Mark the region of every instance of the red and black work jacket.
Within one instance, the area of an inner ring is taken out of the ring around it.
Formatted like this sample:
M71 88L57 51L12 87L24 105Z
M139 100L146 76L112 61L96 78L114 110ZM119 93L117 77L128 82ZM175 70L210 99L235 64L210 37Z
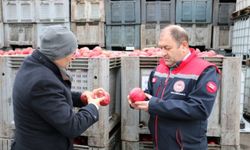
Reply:
M191 48L191 54L188 58L181 62L180 62L178 66L172 69L166 66L162 59L159 64L151 73L149 79L147 92L153 96L149 101L149 112L150 116L149 123L149 129L154 139L155 150L207 150L207 139L206 135L207 127L207 119L211 113L212 109L220 83L220 72L215 65L197 57L194 51Z

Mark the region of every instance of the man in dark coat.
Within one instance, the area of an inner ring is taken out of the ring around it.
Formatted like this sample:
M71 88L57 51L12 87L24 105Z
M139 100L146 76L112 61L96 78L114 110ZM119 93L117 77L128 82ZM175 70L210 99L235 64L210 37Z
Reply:
M56 25L48 27L41 36L41 48L35 51L25 59L16 76L13 88L14 118L16 130L15 131L15 138L11 148L14 150L73 150L73 138L81 135L84 131L98 120L98 109L100 105L99 102L105 98L100 98L94 99L89 95L94 94L87 91L83 93L71 92L71 77L66 73L66 68L72 60L72 56L77 48L77 41L74 35L70 30L63 26ZM81 94L85 94L87 96L87 100L83 101L81 98ZM71 109L74 107L80 107L80 110L76 113Z
M207 150L207 139L206 135L207 127L207 119L211 113L218 89L219 85L220 72L215 65L197 57L194 49L189 48L188 41L188 36L185 30L179 26L175 25L170 25L162 30L158 44L161 49L163 56L159 64L151 73L148 82L148 88L146 91L149 101L140 101L133 103L129 100L130 105L137 109L147 110L150 115L149 124L149 130L153 137L154 145L156 150Z

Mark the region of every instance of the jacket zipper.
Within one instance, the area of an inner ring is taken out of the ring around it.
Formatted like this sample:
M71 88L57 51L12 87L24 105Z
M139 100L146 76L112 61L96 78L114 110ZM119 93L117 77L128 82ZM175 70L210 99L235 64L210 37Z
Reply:
M155 122L155 140L156 150L158 150L158 115L156 115ZM165 90L167 85L170 74L170 73L169 71L168 76L166 79L163 87L164 87L162 91L161 98L162 99L164 95ZM160 85L157 89L156 96L158 96L160 89L161 86Z

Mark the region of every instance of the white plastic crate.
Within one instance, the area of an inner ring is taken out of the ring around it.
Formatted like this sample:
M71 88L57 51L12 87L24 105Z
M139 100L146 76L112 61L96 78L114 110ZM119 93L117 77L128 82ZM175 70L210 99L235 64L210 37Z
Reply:
M245 56L250 54L250 23L250 19L249 17L247 18L241 18L237 20L235 20L233 31L232 44L232 53L239 56Z
M0 50L3 46L4 48L4 28L3 23L0 23Z
M41 34L43 34L45 28L50 26L57 25L62 25L66 26L69 30L70 28L70 23L40 23L36 24L36 30L35 28L36 34L35 33L36 37L35 39L36 39L35 43L34 48L36 48L40 47L40 38Z
M46 22L69 22L69 0L37 0L36 3L36 22L41 22L39 23Z
M32 45L32 47L35 43L35 24L29 23L23 24L25 23L12 23L10 24L4 24L4 45L8 47L11 45L21 45L19 46L26 45Z
M231 49L232 47L232 34L233 26L213 26L213 44L212 48L217 49Z
M95 22L93 21L101 22L105 22L105 13L104 4L104 0L72 0L71 3L71 22Z
M34 22L35 20L35 5L35 1L33 0L2 0L3 2L3 19L4 23L23 22L21 23L28 22Z
M71 28L72 32L76 35L78 42L79 45L98 45L102 47L106 46L105 45L104 39L105 39L104 33L105 29L104 23L102 22L92 22L94 23L88 22L75 22L71 23Z
M228 57L222 58L217 58L209 57L205 59L216 64L222 71L221 86L216 98L214 106L210 116L208 120L208 125L207 136L220 138L220 145L223 146L231 145L234 146L239 146L239 127L240 121L239 117L240 109L239 107L240 103L240 86L241 62L239 58ZM139 141L139 134L149 134L148 126L148 122L149 114L143 111L134 110L130 108L127 100L127 96L132 88L137 87L145 88L150 72L158 63L158 58L152 57L125 57L121 59L121 64L122 68L121 73L122 88L121 113L121 139L125 141Z
M179 24L187 31L189 38L189 45L194 46L206 46L204 47L209 48L211 47L212 31L212 25L210 24L198 25L200 24L190 24L192 25L184 24Z
M248 0L237 0L236 3L236 11L240 10L249 6L250 6L250 1Z

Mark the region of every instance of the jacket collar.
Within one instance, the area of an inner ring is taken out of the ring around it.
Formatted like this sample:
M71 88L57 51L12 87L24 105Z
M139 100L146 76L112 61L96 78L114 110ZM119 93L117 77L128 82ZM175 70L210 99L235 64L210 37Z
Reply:
M31 56L39 62L48 68L56 75L62 80L62 77L60 69L48 58L40 52L38 51L40 50L35 50L32 54Z
M159 61L159 64L157 68L157 71L160 71L161 73L168 72L167 70L177 71L183 67L195 57L197 57L197 56L194 49L192 48L190 48L190 50L191 54L188 57L181 61L177 62L174 66L170 67L168 67L165 63L164 59L162 57Z

